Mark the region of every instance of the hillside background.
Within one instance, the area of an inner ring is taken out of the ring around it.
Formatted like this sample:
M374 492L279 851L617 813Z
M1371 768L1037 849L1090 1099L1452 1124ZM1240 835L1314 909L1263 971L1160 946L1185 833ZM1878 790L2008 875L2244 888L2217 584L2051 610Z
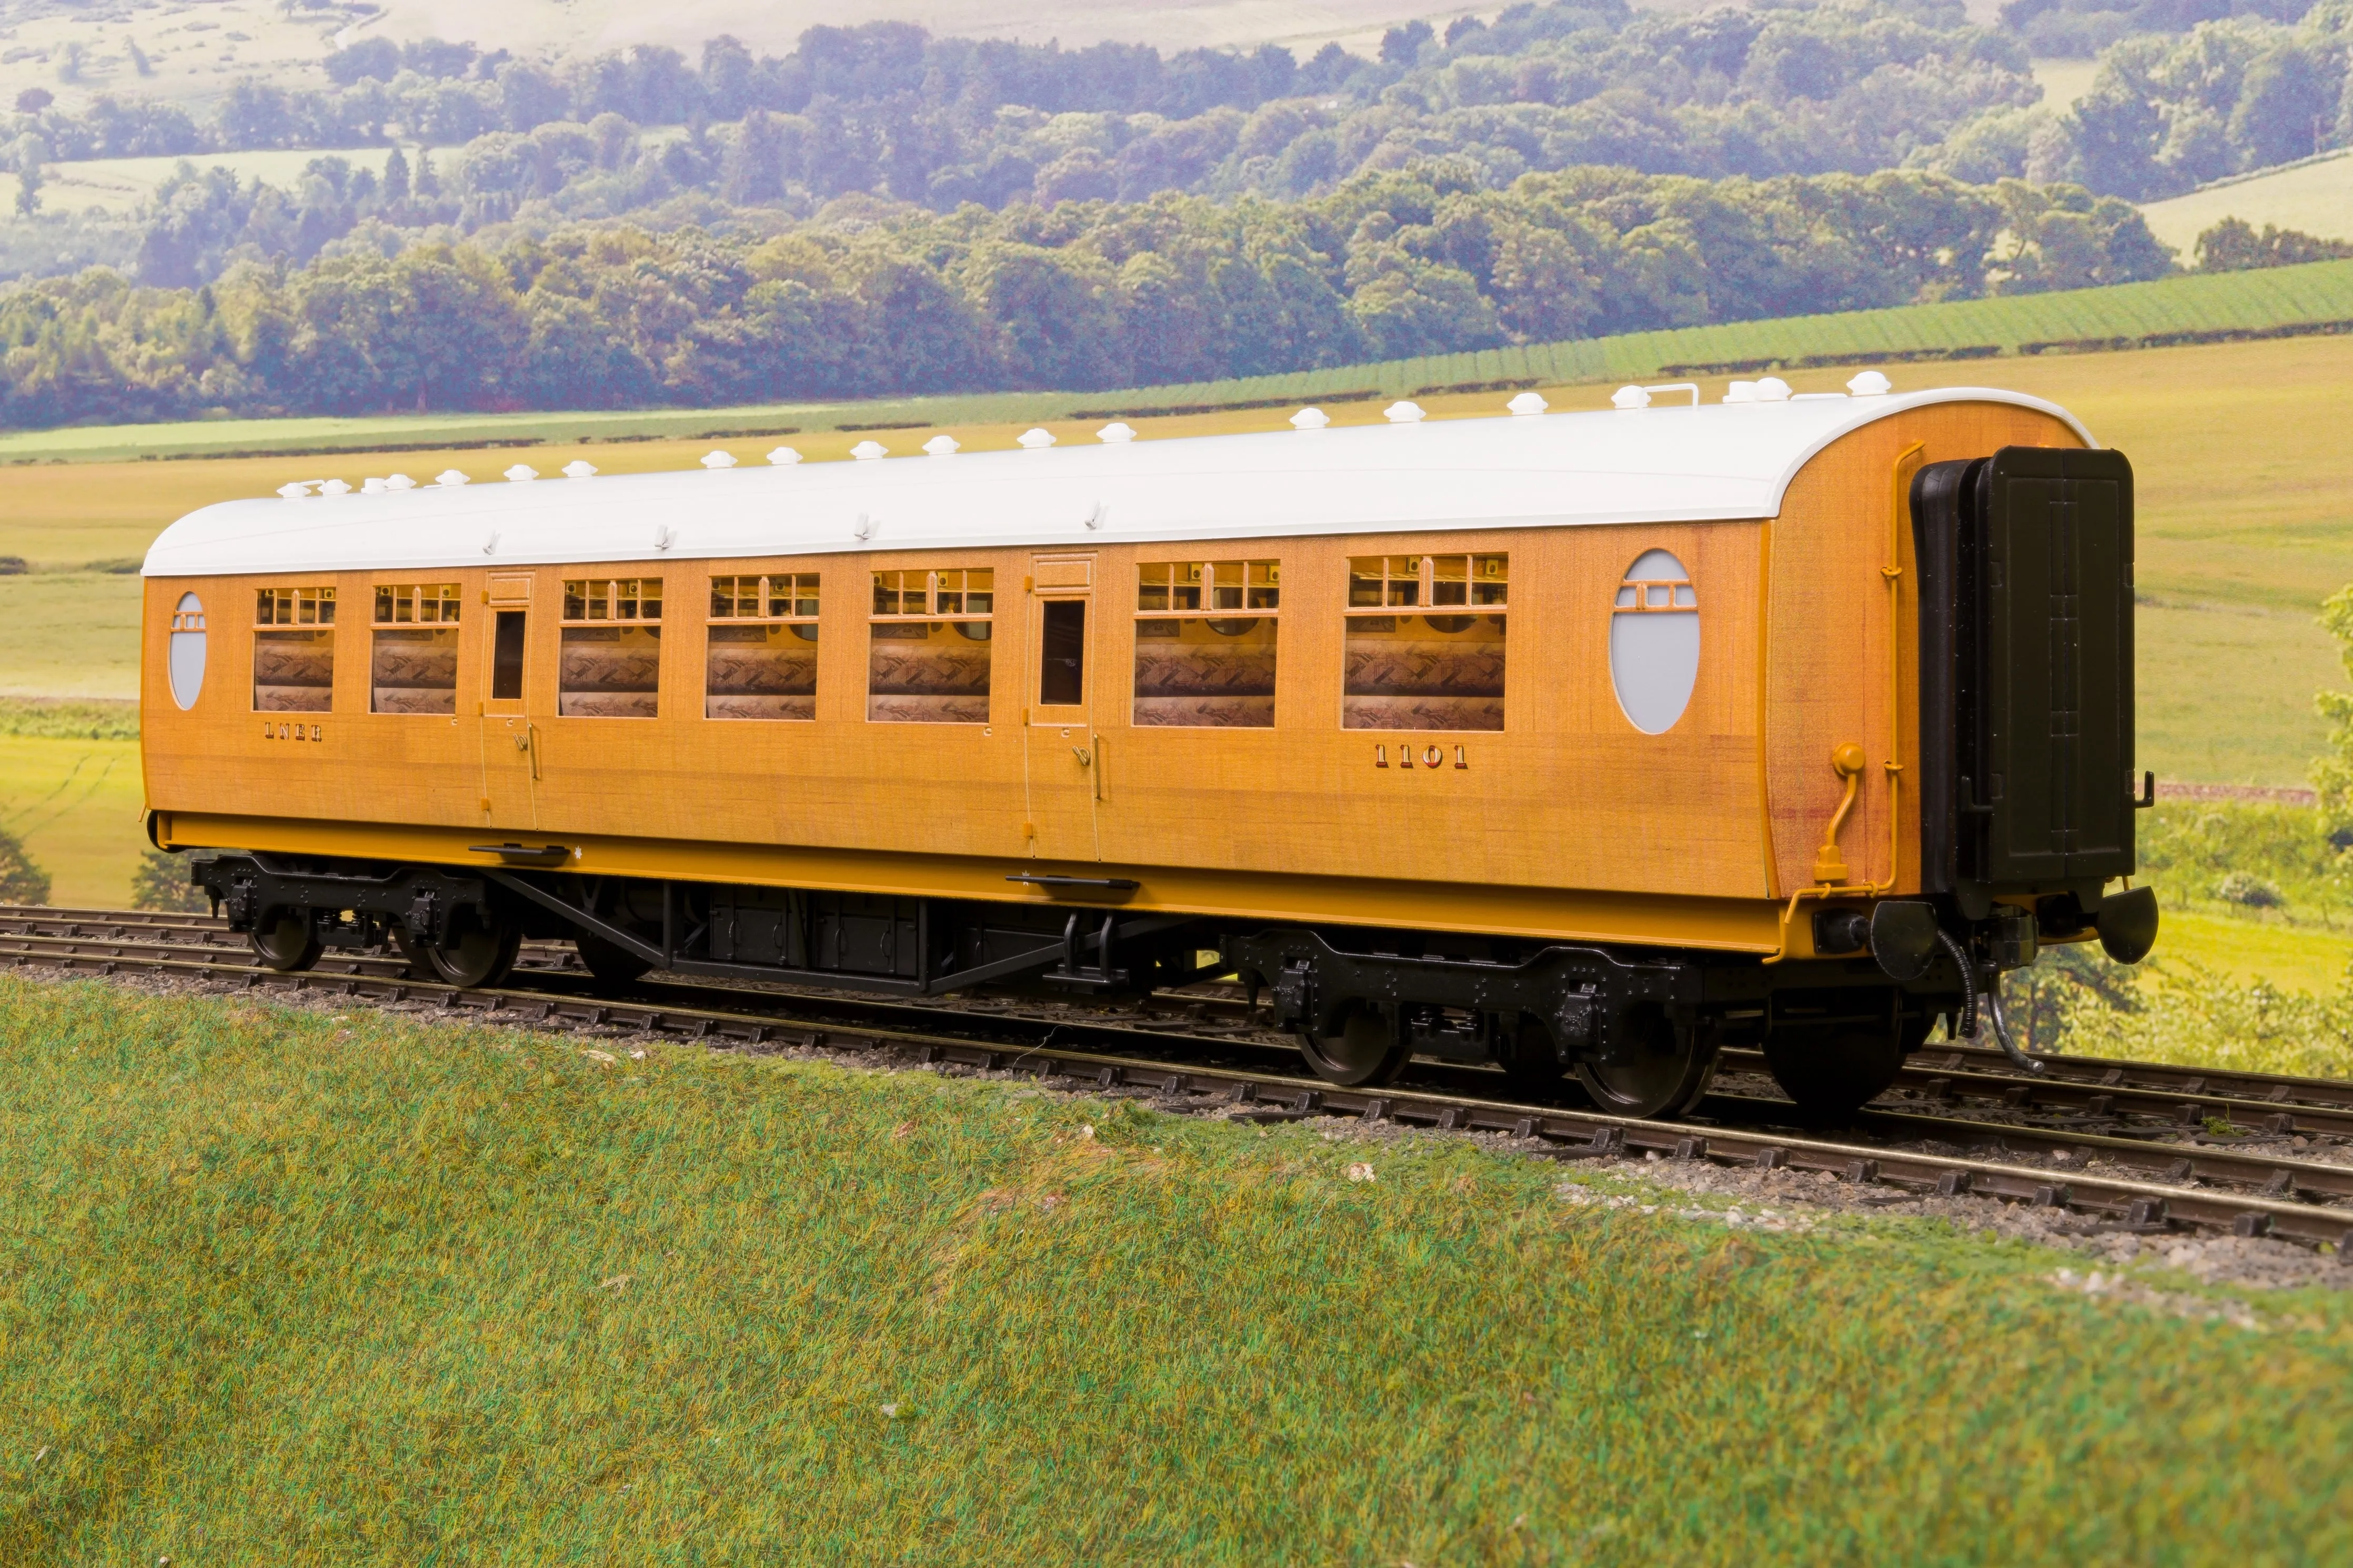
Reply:
M0 816L82 900L116 901L138 852L134 719L138 558L162 524L202 501L321 475L593 461L608 471L687 466L716 442L751 458L785 435L819 461L874 429L902 452L936 428L980 448L1040 422L1074 439L1114 412L1157 435L1276 426L1293 402L1324 400L1344 423L1414 395L1440 417L1484 413L1528 385L1567 407L1599 405L1614 381L1779 374L1812 391L1879 363L1907 385L1991 382L2054 395L2136 457L2142 476L2142 759L2172 781L2295 789L2327 739L2312 694L2338 675L2318 602L2353 574L2353 466L2331 434L2353 415L2353 0L2012 0L2000 6L1907 0L1639 6L1606 0L1476 7L1233 5L1071 9L617 5L0 0L0 461L10 465L0 570ZM2351 951L2332 921L2239 909L2232 964L2325 986Z

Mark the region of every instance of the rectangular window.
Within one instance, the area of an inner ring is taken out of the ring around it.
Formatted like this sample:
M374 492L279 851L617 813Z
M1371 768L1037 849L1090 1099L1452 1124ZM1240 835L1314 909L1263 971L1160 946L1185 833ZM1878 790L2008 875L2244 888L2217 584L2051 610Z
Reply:
M1344 728L1377 730L1499 731L1504 727L1505 616L1508 558L1503 554L1379 556L1350 559L1345 661Z
M815 720L819 574L807 573L716 577L712 578L706 679L706 717L715 719Z
M523 689L523 666L526 637L526 611L500 609L496 614L491 698L494 700L521 700Z
M1076 707L1085 701L1084 674L1087 605L1083 599L1055 599L1041 602L1039 697L1039 706Z
M1280 574L1274 561L1145 563L1140 567L1133 721L1137 726L1272 727L1274 715Z
M253 668L255 710L267 712L324 712L332 709L335 589L331 586L259 589L258 593Z
M984 723L988 720L993 603L992 569L917 570L875 572L870 648L869 718L871 721Z
M572 579L565 581L558 686L558 713L567 716L653 719L658 713L661 598L661 579Z
M457 584L380 585L375 586L371 665L371 711L389 713L453 715L456 711L460 596Z

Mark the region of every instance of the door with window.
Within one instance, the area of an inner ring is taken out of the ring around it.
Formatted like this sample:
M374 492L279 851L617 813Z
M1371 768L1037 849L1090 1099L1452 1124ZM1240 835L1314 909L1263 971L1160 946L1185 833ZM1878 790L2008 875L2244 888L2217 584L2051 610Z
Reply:
M1092 552L1035 555L1028 578L1025 754L1030 810L1039 857L1099 859L1098 817L1105 790L1102 737L1094 728L1092 697L1098 640L1093 601L1095 558Z
M486 827L525 831L536 827L536 783L541 772L541 736L527 700L530 686L530 626L534 574L526 573L491 574L484 595L482 658L477 671L481 750L481 820Z

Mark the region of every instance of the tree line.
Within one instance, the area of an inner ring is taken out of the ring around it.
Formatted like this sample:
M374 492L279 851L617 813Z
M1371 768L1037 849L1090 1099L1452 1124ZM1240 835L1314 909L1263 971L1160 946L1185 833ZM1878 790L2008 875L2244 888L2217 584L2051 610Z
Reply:
M1328 195L1353 178L1436 156L1461 160L1497 191L1521 176L1596 163L1711 178L1922 168L1973 184L2068 182L2137 198L2353 138L2342 47L2353 0L2325 0L2295 26L2252 16L2115 45L2092 95L2065 113L2042 101L2018 32L1974 26L1952 0L1829 0L1671 17L1611 0L1514 5L1495 21L1393 28L1375 59L1328 47L1303 64L1280 48L1162 55L1145 46L1060 47L933 37L905 23L813 28L781 59L717 37L696 61L654 46L551 66L447 43L369 40L331 57L323 91L240 80L208 123L170 105L101 100L77 115L55 107L0 118L0 164L20 170L37 209L41 166L58 159L271 148L406 147L411 187L396 195L361 157L286 190L239 197L181 184L130 224L69 217L0 237L0 262L37 274L107 260L153 282L202 282L190 258L310 258L360 225L472 232L628 216L652 228L718 221L713 203L810 216L828 200L860 192L943 211L1076 200L1139 201L1166 191L1290 201ZM419 146L438 172L429 200L415 177Z
M2323 0L2293 24L2253 14L2114 43L2091 93L2064 113L2041 101L2018 31L1974 26L1950 0L1832 0L1674 17L1630 10L1623 0L1556 0L1512 6L1495 21L1392 28L1375 59L1327 48L1303 64L1281 49L1163 55L1140 45L1080 49L933 37L905 23L813 28L781 59L718 37L695 62L652 46L553 66L438 41L368 40L330 57L327 91L240 81L207 125L173 106L101 100L77 116L52 106L0 120L0 164L19 171L19 208L40 210L43 165L58 158L290 146L407 148L387 174L364 156L322 158L283 190L208 174L174 182L134 220L69 216L0 226L0 274L54 275L104 262L150 283L195 286L238 258L310 260L355 231L373 247L622 217L649 228L775 226L749 209L808 218L828 201L858 192L932 208L1143 200L1165 191L1286 201L1324 196L1356 177L1439 157L1455 160L1496 191L1525 174L1596 164L1715 178L1916 167L1982 185L2014 177L2142 198L2353 140L2345 47L2353 0ZM2209 10L2259 4L2284 14L2303 0L2193 0Z
M2073 186L1972 185L1918 172L1704 180L1600 166L1525 175L1498 191L1467 161L1440 159L1351 179L1328 195L1293 202L1181 195L947 212L854 195L765 232L599 224L394 248L352 246L301 266L244 260L199 289L142 286L108 268L37 281L0 297L0 420L17 426L301 411L685 405L998 387L1101 388L1206 380L1619 331L2130 280L2163 274L2172 263L2131 206Z

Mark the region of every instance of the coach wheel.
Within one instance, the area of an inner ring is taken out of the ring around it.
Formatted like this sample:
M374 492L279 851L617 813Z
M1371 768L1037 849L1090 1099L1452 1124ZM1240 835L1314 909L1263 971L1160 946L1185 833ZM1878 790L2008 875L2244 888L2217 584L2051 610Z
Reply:
M586 931L575 932L574 942L579 956L591 975L601 984L611 986L626 985L640 978L653 967L651 963L616 943Z
M1388 1020L1372 1008L1358 1004L1346 1015L1340 1034L1324 1036L1305 1028L1300 1031L1301 1048L1313 1070L1328 1081L1342 1086L1380 1085L1391 1082L1401 1073L1411 1054Z
M1714 1073L1720 1043L1712 1024L1678 1024L1659 1003L1644 1001L1629 1005L1610 1023L1609 1060L1588 1058L1577 1063L1577 1080L1600 1109L1615 1115L1641 1118L1672 1117L1690 1109L1704 1093Z
M408 944L414 959L420 961L427 978L461 988L499 984L511 973L520 946L521 926L505 921L488 926L468 919L463 925L448 932L438 945Z
M320 958L322 949L306 910L280 909L267 911L249 933L249 942L262 964L280 973L309 970Z
M1768 1068L1778 1086L1800 1109L1817 1117L1846 1117L1886 1090L1895 1080L1904 1058L1906 1045L1900 1032L1885 1026L1849 1025L1813 1029L1780 1027L1767 1033L1763 1048Z

